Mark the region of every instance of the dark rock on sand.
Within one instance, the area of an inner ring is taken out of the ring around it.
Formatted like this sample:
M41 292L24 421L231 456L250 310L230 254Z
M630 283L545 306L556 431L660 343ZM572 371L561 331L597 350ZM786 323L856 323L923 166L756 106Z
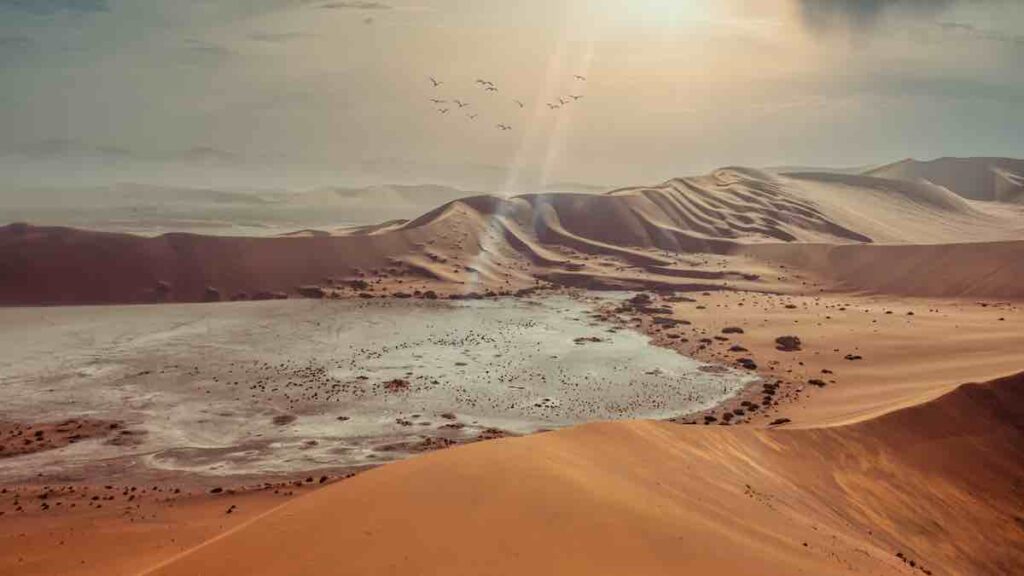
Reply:
M801 350L802 343L799 337L795 336L783 336L776 338L776 349L781 351L788 352L797 351Z

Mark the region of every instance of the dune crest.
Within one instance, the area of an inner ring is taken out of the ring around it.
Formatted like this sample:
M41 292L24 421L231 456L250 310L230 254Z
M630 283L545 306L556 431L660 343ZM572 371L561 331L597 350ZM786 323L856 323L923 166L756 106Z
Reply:
M147 573L163 575L240 572L252 574L333 574L340 568L353 573L496 573L610 574L615 573L676 574L687 571L738 574L846 574L851 570L890 574L913 568L924 574L1006 574L1024 571L1024 534L1018 480L1024 472L1024 373L987 383L966 385L930 402L847 427L795 430L680 426L650 422L601 423L542 435L457 448L378 469L304 497Z
M944 187L965 198L983 201L991 201L1024 204L1024 160L1005 158L952 158L948 157L929 161L921 161L908 159L868 171L867 175L889 179L913 182L922 181Z
M604 194L548 193L510 197L476 196L451 201L410 221L393 221L335 232L307 230L276 238L217 237L170 233L155 238L13 224L0 228L0 303L9 305L126 303L168 301L205 301L212 292L228 297L296 293L298 286L325 286L370 277L429 291L509 293L535 286L538 280L560 285L628 289L664 287L677 290L744 289L775 291L787 289L768 279L782 276L763 259L806 267L840 289L877 290L901 294L1017 296L1024 292L1014 281L1017 258L1004 258L1024 236L1016 212L981 210L941 185L864 176L810 173L779 175L733 166L702 177L674 179L659 186L623 189ZM962 276L949 287L935 288L919 268L938 271L938 261ZM686 257L691 254L717 255L716 262ZM955 243L949 250L927 247ZM906 247L880 247L873 244L898 244ZM992 244L964 245L965 240Z

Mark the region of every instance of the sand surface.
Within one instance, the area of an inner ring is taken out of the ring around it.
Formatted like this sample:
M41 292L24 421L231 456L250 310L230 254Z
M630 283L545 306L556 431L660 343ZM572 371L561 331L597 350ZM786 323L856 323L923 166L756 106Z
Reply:
M590 425L562 432L458 448L379 469L297 500L263 518L171 560L151 574L217 574L240 570L249 574L440 573L677 574L683 572L741 574L835 574L860 573L1010 574L1024 567L1024 531L1021 526L1021 378L964 388L930 403L856 426L798 431L685 427L647 422ZM897 555L915 563L914 570Z
M583 377L570 378L569 396L534 379L523 386L537 391L514 415L525 431L579 422L580 407L597 407L586 418L664 416L666 384L647 362L709 366L701 376L749 375L752 384L712 407L713 397L691 398L694 412L662 420L603 422L443 449L358 473L276 475L271 482L247 469L232 482L184 484L179 469L137 481L96 486L79 474L31 479L23 475L0 492L0 571L22 574L623 574L1024 574L1024 265L1018 165L1002 159L945 159L931 163L905 161L859 175L809 172L774 174L739 167L606 194L531 194L509 198L478 196L447 203L412 220L339 231L306 231L284 238L213 237L173 234L153 238L21 225L0 228L0 303L9 305L158 303L306 297L312 301L195 305L235 310L324 310L323 305L402 301L413 318L441 302L468 305L486 326L489 305L506 317L535 299L561 298L567 290L630 292L537 324L559 335L531 340L534 328L506 330L496 346L505 354L527 341L560 355L619 349L624 355L579 361L617 374L607 363L650 379L636 390L661 390L652 397L628 396L636 411L617 411L606 401L626 392ZM95 363L65 356L74 381L101 381L112 350L143 350L125 366L170 345L192 359L205 354L225 371L249 353L307 359L340 354L331 339L363 320L340 313L246 352L255 322L206 352L186 335L200 324L186 322L147 344L145 335L92 343L88 324L35 325L41 343L6 335L16 354L4 365L37 379L51 357L93 351ZM8 470L104 443L136 428L115 413L77 414L89 431L79 440L65 412L7 421L1 429L27 453L8 459ZM297 416L273 430L289 438L309 434L299 404L338 417L310 398L331 375L314 371L290 397L258 394L257 412L240 412L239 420ZM443 373L448 356L379 350L374 372ZM454 417L479 421L482 440L502 410L456 411ZM453 371L493 389L492 373L453 363ZM227 372L194 392L227 399ZM130 324L162 306L109 308ZM440 407L429 393L419 414L440 425ZM9 318L42 318L39 307L3 310ZM519 378L526 353L499 373ZM395 416L372 403L358 403L359 410ZM513 396L475 391L500 405ZM472 345L477 361L496 350ZM82 389L116 391L121 385ZM263 385L249 373L245 384Z

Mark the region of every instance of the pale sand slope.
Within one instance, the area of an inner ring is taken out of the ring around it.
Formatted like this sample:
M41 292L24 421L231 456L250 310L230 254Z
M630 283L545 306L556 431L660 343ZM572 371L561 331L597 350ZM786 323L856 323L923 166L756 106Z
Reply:
M995 201L1015 203L1024 203L1024 160L1005 158L953 158L947 157L929 161L921 161L908 159L868 171L864 174L883 178L916 182L927 182L947 188L966 198L984 201Z
M834 266L834 255L880 272L852 274L865 285L856 288L914 294L1024 296L1018 281L1022 259L1005 256L1016 251L1024 233L1017 211L982 209L943 187L861 176L822 174L776 176L750 169L727 168L704 177L677 179L655 187L620 190L604 195L574 194L530 194L504 199L485 195L450 202L412 221L357 229L339 235L311 234L285 238L234 238L173 234L153 238L26 226L0 227L0 305L153 302L155 285L163 281L172 288L165 298L176 301L202 301L212 286L225 298L241 292L295 291L296 287L364 277L387 280L384 287L446 288L455 291L511 291L533 285L538 278L559 284L629 288L725 289L778 290L769 280L773 274L737 254L797 263L822 270L824 279L846 284L845 266ZM942 268L963 267L962 280L946 288L889 282L884 274L933 264L938 253L944 257ZM711 264L684 257L689 254L710 254L723 257ZM948 250L935 245L973 243ZM900 245L898 249L872 247L877 243ZM979 248L982 241L998 248Z
M1024 374L983 385L967 385L932 402L855 425L813 430L770 430L728 427L689 427L649 422L598 424L548 434L460 447L377 469L299 499L163 565L149 574L171 575L224 574L682 574L916 574L1012 574L1024 571L1024 495L1019 488L1024 466ZM916 562L912 570L896 553Z

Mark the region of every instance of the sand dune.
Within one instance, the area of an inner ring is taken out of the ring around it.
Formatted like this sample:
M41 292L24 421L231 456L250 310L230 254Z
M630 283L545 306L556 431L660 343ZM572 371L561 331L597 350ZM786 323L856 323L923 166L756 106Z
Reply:
M13 188L3 190L0 199L2 217L42 225L75 227L98 231L123 232L152 236L168 232L193 232L207 235L270 236L302 229L329 231L345 226L365 226L388 220L413 218L438 205L471 194L466 191L439 185L397 185L348 188L324 187L295 191L281 189L237 188L202 188L121 183L105 186L73 188Z
M744 426L684 426L663 422L603 423L527 437L462 446L379 468L270 509L268 501L227 532L190 537L188 550L141 544L118 560L135 568L159 564L145 574L536 573L915 574L1013 574L1024 570L1024 505L1018 480L1024 473L1024 374L956 388L956 383L1021 370L1014 304L979 304L970 299L1024 299L1024 232L1019 205L965 191L960 182L904 174L770 173L744 168L726 168L710 174L603 194L547 193L511 197L475 196L452 200L413 219L336 230L305 229L286 236L257 238L171 234L149 237L17 224L0 228L0 304L64 304L304 297L472 297L546 288L568 287L667 290L653 300L661 316L620 318L657 342L706 361L733 364L743 352L785 392L743 418ZM806 341L800 354L775 349L778 335L798 332ZM95 552L80 573L104 573L112 565ZM43 547L52 532L37 532L26 540ZM702 291L697 300L672 296L674 290ZM89 534L75 539L76 550L88 550ZM110 530L135 530L108 517ZM855 362L843 356L850 350L866 355ZM943 298L918 302L893 295ZM953 329L957 337L934 341Z
M927 574L1009 574L1024 571L1024 532L1018 479L1024 471L1024 374L984 384L965 385L931 402L852 426L796 431L680 426L647 422L596 424L559 432L454 449L382 468L301 498L169 562L150 574L332 574L336 573L557 574L683 573L772 574L920 573Z
M123 303L165 300L202 302L215 292L221 296L292 293L299 287L367 277L420 290L445 288L453 292L510 292L534 285L537 279L558 284L598 287L671 287L679 289L780 289L769 282L771 268L736 259L740 256L763 257L825 273L821 281L846 289L891 290L900 293L1011 296L1023 293L1014 281L1018 259L1005 260L1024 233L1016 212L982 210L941 186L863 176L806 173L777 176L751 169L726 168L704 177L674 179L660 186L617 190L604 195L562 193L530 194L515 197L477 196L452 201L407 222L394 221L332 233L311 229L281 238L210 237L174 233L152 238L20 225L0 228L0 266L7 272L0 286L0 304ZM937 288L922 271L947 269L956 262L958 279ZM868 244L961 244L966 241L991 244L951 248L880 248ZM683 256L696 253L721 255L720 265L713 270Z
M765 260L782 263L816 274L826 282L832 290L916 296L957 297L1022 298L1024 291L1019 286L1024 270L1024 261L1019 257L1024 249L1024 241L962 244L904 245L842 246L818 245L748 247L744 251Z
M1024 203L1024 160L1005 158L942 158L931 161L920 161L909 159L868 171L868 175L889 179L915 182L922 181L946 188L965 198L984 201L994 201L1016 203Z

